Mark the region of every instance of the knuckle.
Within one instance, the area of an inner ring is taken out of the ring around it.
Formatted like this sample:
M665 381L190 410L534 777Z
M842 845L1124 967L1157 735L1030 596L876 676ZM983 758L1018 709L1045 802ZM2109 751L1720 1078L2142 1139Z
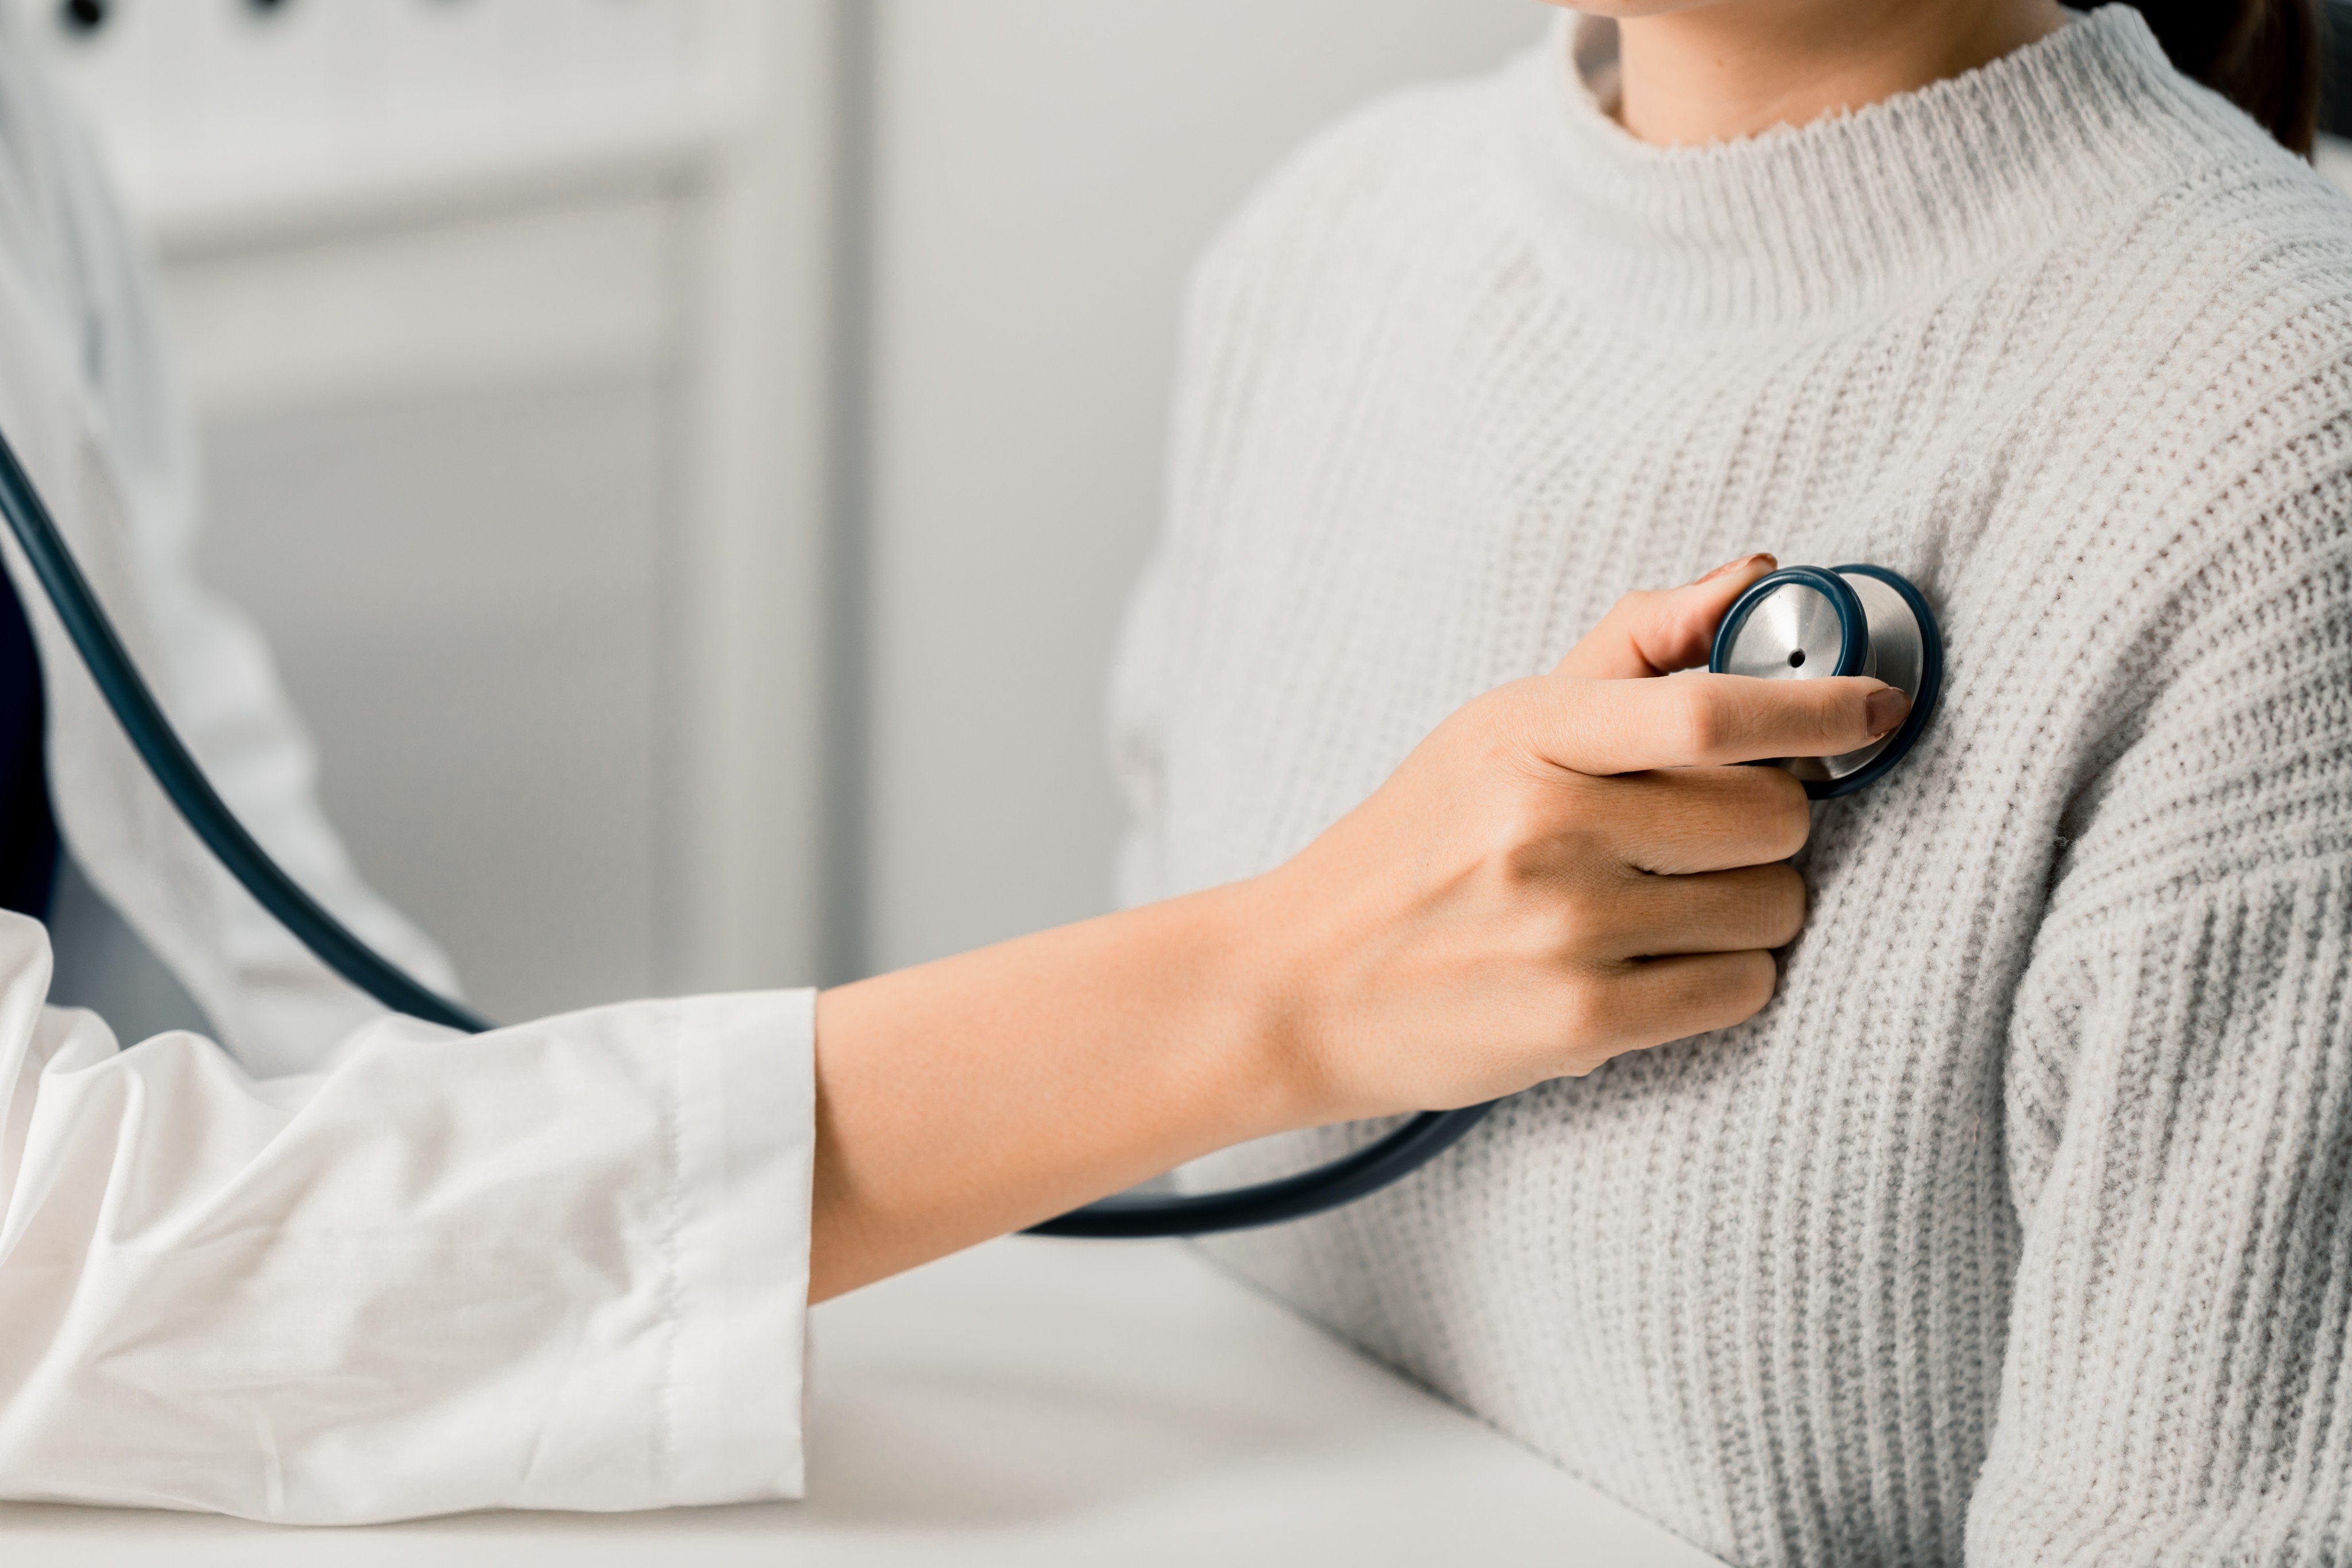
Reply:
M1555 862L1561 846L1561 821L1548 791L1529 784L1512 787L1492 811L1489 822L1487 854L1491 865L1511 882L1526 881L1544 876Z
M1870 683L1862 680L1838 682L1840 689L1830 702L1824 704L1818 717L1821 742L1825 748L1849 749L1867 730L1866 706Z
M1811 800L1801 782L1782 768L1767 766L1741 770L1756 778L1760 799L1759 811L1779 858L1795 854L1809 839L1811 824Z
M1793 941L1801 930L1808 912L1809 891L1801 876L1790 867L1778 865L1765 868L1763 922L1769 947L1780 948Z
M1449 731L1445 743L1452 763L1471 778L1486 783L1499 780L1514 782L1528 774L1528 765L1538 753L1533 740L1542 729L1538 695L1520 689L1516 683L1481 694L1451 715L1441 729Z
M1704 762L1719 753L1737 728L1728 700L1710 682L1683 681L1670 719L1681 753L1691 762Z
M1771 812L1810 815L1810 800L1802 783L1783 768L1771 766L1754 766L1737 770L1756 793L1761 808Z
M1733 1022L1744 1021L1762 1010L1770 1000L1778 984L1778 964L1769 952L1758 951L1732 954L1733 962L1727 966L1728 999L1737 1009Z
M1557 960L1575 963L1606 953L1612 927L1612 900L1596 896L1592 890L1580 883L1567 887L1552 903L1549 912L1547 946Z
M1579 1076L1610 1056L1623 1013L1606 977L1593 973L1577 973L1563 987L1556 1007L1557 1043L1560 1055L1573 1064L1571 1073Z
M1540 839L1513 827L1499 833L1489 853L1489 865L1505 888L1517 888L1541 881L1549 868L1551 858L1550 847Z
M1801 742L1794 754L1815 756L1824 754L1836 745L1842 730L1842 717L1847 700L1841 682L1791 682L1802 699L1791 717L1791 738Z
M1489 741L1507 737L1516 738L1529 720L1536 698L1528 689L1529 679L1516 680L1483 692L1457 710L1454 718Z
M1760 765L1732 764L1682 776L1689 786L1672 799L1672 805L1688 819L1693 836L1703 842L1731 849L1757 863L1784 860L1801 849L1811 833L1811 804L1801 783L1782 768Z

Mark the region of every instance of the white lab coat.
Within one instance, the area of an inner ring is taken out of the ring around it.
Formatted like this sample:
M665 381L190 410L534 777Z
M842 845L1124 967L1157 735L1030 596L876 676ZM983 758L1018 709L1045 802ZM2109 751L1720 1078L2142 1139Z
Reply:
M184 1030L123 1043L98 1013L47 1005L50 945L41 924L0 913L0 1496L221 1510L259 1519L343 1523L489 1507L619 1510L797 1495L813 1107L810 995L790 993L622 1005L467 1037L385 1014L323 970L209 861L124 742L10 542L6 554L45 662L49 777L64 843L82 875L204 1007L222 1044ZM432 948L362 887L312 800L310 756L254 632L189 575L195 490L186 434L168 392L143 272L83 142L0 7L0 419L140 660L229 803L299 879L393 958L437 984L451 977Z

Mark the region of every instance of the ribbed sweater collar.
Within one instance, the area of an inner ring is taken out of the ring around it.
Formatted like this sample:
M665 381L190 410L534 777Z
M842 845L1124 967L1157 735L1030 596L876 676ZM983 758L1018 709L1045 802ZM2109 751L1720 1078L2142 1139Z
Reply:
M1508 88L1513 136L1538 209L1538 221L1571 286L1637 318L1730 326L1791 323L1870 310L2081 232L2088 216L2218 159L2226 142L2263 133L2218 98L2177 74L2136 9L2113 4L1983 68L1857 110L1724 144L1664 149L1636 141L1605 112L1573 60L1579 19L1566 15L1546 42L1517 63Z

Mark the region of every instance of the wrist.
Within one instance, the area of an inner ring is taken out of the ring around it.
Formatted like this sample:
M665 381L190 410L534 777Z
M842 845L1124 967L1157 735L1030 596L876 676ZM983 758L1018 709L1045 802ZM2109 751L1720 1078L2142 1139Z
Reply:
M1255 1124L1235 1142L1346 1120L1349 1115L1321 1045L1305 923L1287 900L1278 873L1270 873L1198 894L1215 936L1212 940L1213 977L1202 988L1222 1015L1203 1034L1234 1041L1247 1104L1244 1119Z

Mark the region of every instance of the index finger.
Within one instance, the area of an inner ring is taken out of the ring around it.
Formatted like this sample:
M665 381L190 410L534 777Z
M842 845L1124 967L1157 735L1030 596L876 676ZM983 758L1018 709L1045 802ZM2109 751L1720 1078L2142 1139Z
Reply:
M1910 705L1901 690L1867 677L1776 679L1709 673L1693 673L1661 679L1625 680L1544 676L1529 681L1531 742L1537 752L1554 763L1586 774L1607 775L1651 769L1718 765L1783 758L1832 756L1860 749L1900 725Z

